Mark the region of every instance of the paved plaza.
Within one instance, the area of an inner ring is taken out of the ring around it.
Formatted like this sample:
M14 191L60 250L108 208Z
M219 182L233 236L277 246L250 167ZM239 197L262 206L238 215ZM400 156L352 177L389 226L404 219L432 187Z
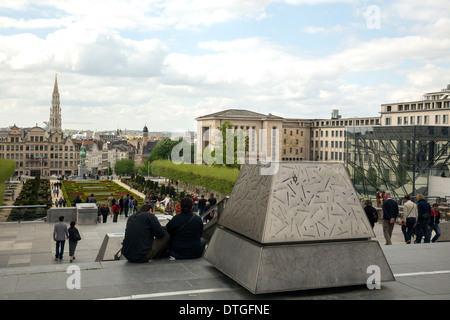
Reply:
M381 289L370 290L365 286L254 295L217 270L204 259L178 261L168 259L154 260L144 264L133 264L123 260L96 262L95 260L106 233L121 233L125 230L126 218L121 215L115 224L111 219L106 223L79 226L82 239L78 244L75 263L70 264L66 245L64 261L54 261L55 244L52 239L53 223L0 223L0 299L60 300L71 299L157 299L206 300L235 300L322 299L327 300L346 299L450 299L450 243L420 244L404 245L399 225L394 228L393 245L385 247L381 224L376 224L374 231L384 253L396 278L393 282L382 283ZM80 289L69 289L67 282L71 274L67 267L80 268Z

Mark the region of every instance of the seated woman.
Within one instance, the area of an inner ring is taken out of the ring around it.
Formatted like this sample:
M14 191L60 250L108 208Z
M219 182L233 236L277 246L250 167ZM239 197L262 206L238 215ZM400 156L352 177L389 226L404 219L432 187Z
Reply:
M201 238L203 230L203 226L202 219L193 213L193 201L189 198L184 198L181 202L181 213L173 217L166 226L166 229L170 236L169 250L169 254L176 259L194 259L202 257L205 246L205 242L203 238Z

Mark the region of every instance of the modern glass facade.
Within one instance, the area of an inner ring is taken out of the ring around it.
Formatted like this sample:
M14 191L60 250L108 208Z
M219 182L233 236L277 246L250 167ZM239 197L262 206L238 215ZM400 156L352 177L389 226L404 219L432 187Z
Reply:
M366 126L362 127L346 127L346 166L355 187L362 196L373 196L377 188L391 191L394 196L402 196L406 194L415 195L420 192L426 196L433 196L428 194L429 177L439 175L444 169L448 176L450 161L450 126Z

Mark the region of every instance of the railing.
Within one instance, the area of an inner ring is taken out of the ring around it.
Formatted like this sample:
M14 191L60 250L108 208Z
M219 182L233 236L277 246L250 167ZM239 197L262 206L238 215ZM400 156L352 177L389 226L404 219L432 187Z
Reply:
M203 237L207 243L208 242L209 242L214 232L220 217L221 216L223 212L227 202L230 198L228 196L223 199L210 208L202 214L200 216L202 219L208 215L213 211L214 215L211 220L210 220L204 225L202 238Z
M46 220L47 206L45 205L25 205L21 206L0 206L0 211L5 210L12 209L7 213L0 213L0 221L7 222L16 222L20 223L22 221L37 221Z

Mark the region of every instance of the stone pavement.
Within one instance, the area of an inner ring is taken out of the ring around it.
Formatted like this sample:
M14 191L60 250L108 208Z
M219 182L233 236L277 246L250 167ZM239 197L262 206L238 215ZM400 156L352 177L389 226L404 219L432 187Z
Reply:
M347 287L257 295L252 294L217 270L204 259L188 260L178 260L162 259L143 264L133 264L123 260L96 262L95 259L106 233L124 233L127 218L120 216L117 223L109 222L90 226L79 226L82 239L77 247L75 263L70 264L68 260L68 245L66 245L63 262L54 261L55 244L52 238L53 224L43 222L39 223L0 223L0 299L8 300L27 299L25 300L114 299L213 300L244 300L313 299L317 300L416 299L450 299L450 243L420 244L404 245L400 227L396 225L393 236L393 245L385 247L381 224L377 224L374 230L397 281L383 283L380 290L370 290L365 286ZM69 289L67 283L72 274L69 267L78 268L80 277L80 289Z

